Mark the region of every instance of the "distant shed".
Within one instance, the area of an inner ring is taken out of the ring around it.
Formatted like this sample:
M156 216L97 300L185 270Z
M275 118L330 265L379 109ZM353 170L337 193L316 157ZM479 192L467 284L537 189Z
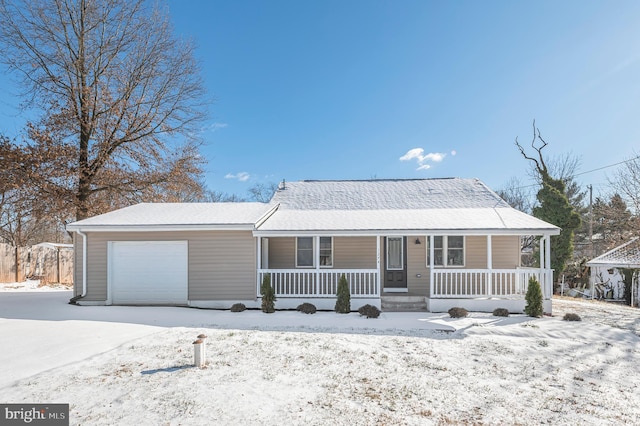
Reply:
M624 290L624 283L620 284L622 277L621 269L629 269L634 270L632 282L632 295L631 306L637 306L638 294L638 284L640 268L640 238L636 237L630 241L611 250L591 260L587 264L591 269L591 276L592 294L594 295L598 293L597 285L605 285L607 290L612 292L612 298L620 298L620 285Z
M30 277L36 279L40 279L42 283L50 283L73 284L73 244L65 244L45 242L32 246L30 256Z

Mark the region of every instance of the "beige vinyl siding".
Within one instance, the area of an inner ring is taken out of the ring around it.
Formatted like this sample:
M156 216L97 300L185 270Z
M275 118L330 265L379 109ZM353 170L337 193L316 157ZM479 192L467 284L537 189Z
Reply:
M520 236L492 236L492 268L497 269L512 269L520 266L519 257L520 259ZM465 265L466 269L487 269L487 236L468 236L465 240L465 250L466 254Z
M147 232L105 233L88 233L88 284L87 301L101 301L107 299L107 249L109 241L188 241L189 249L188 293L190 300L237 300L256 299L256 255L255 240L250 231L208 231L206 232Z
M376 253L376 241L375 237L333 237L333 269L375 269L377 264ZM271 237L269 240L269 269L295 269L296 243L296 237Z
M465 269L487 269L487 236L467 236L465 239ZM495 238L492 236L492 242L495 243Z
M377 266L376 241L376 237L334 237L333 242L334 252L333 257L334 269L375 269Z
M82 286L83 288L82 275L83 259L84 253L82 252L83 248L83 241L82 236L76 233L73 234L74 254L74 264L73 268L74 272L74 296L82 295Z
M520 267L520 236L493 236L492 239L493 255L492 253L493 267L495 269L511 269Z
M218 231L204 234L199 234L197 238L193 237L189 239L189 300L244 300L256 298L256 242L250 231Z
M425 237L410 237L407 237L407 282L408 290L411 294L424 295L428 294L429 286L429 272L426 266L426 250ZM416 238L420 238L421 244L415 244ZM416 276L420 274L420 278Z
M274 237L269 239L269 269L295 269L295 237L284 237L282 238Z

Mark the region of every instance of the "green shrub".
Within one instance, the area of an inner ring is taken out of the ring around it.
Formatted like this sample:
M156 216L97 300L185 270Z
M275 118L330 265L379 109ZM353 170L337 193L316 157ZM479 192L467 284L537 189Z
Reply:
M563 318L564 321L581 321L581 317L577 314L573 313L566 313Z
M317 310L315 306L316 305L314 305L310 303L303 303L297 307L297 311L299 311L306 314L315 314Z
M275 291L271 285L270 274L265 274L261 287L262 303L261 307L263 312L267 313L271 313L275 312L275 302L276 300Z
M497 308L492 312L493 316L506 317L508 317L510 313L508 309L504 308Z
M231 312L241 312L245 310L246 310L246 306L242 303L236 303L232 305L230 309Z
M343 273L338 283L337 294L337 300L335 306L335 312L340 313L348 313L351 311L350 300L350 295L349 286L346 278Z
M454 307L448 310L448 312L451 318L463 318L468 316L468 312L465 308L459 307Z
M365 316L368 318L378 318L381 312L377 307L369 304L366 304L358 309L358 311L361 316Z
M543 297L541 288L539 283L534 277L530 277L527 292L525 296L526 304L524 311L528 316L533 317L542 317L544 313L543 308Z

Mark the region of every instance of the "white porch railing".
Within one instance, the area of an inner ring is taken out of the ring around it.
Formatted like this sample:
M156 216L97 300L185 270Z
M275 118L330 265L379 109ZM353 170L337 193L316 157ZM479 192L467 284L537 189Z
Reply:
M376 269L346 269L342 270L334 269L259 269L258 274L258 288L264 279L265 274L270 274L271 284L274 288L278 298L297 297L335 297L340 277L344 274L349 284L351 298L368 298L380 296L379 274Z
M529 279L533 277L540 283L545 299L550 299L552 295L552 271L548 270L529 268L519 269L438 269L433 272L433 282L431 286L431 298L484 298L488 297L501 298L523 298L527 291Z

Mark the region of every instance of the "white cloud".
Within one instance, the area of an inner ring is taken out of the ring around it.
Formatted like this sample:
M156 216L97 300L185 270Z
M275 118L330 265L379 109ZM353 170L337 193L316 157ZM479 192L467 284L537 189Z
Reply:
M421 158L421 161L424 161L429 160L435 162L441 162L444 158L447 155L443 153L430 153Z
M423 148L413 148L400 158L400 161L409 161L415 159L418 164L418 168L415 170L425 170L431 168L430 162L434 163L442 162L447 155L446 153L431 153L425 154ZM451 151L451 155L454 156L456 155L456 151Z
M457 152L456 150L452 150L450 154L453 156L454 156L458 153Z
M414 158L421 158L424 151L422 148L416 148L409 150L404 156L400 157L401 162L402 161L406 161L410 160Z
M229 124L222 122L215 122L210 124L203 127L202 132L204 132L209 131L214 132L220 129L226 128Z
M250 178L250 174L246 172L240 172L236 174L229 173L224 176L225 179L236 179L241 182L245 182L249 180Z

